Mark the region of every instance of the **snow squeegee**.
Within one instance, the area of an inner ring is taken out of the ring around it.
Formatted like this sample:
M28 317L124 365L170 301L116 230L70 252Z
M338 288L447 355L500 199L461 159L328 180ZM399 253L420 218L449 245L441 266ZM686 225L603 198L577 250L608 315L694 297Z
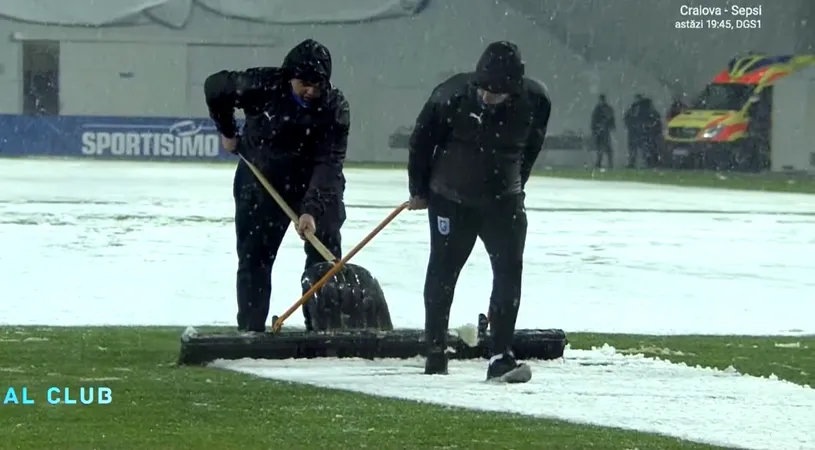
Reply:
M178 363L182 365L206 365L217 359L232 360L247 358L270 360L324 358L355 358L374 359L393 358L406 359L422 356L425 352L424 330L415 329L396 329L385 331L373 329L334 329L326 331L282 330L276 333L267 333L248 336L232 334L203 334L189 327L181 336L181 350ZM564 331L559 329L521 329L516 331L513 342L513 351L519 360L550 360L562 358L568 341ZM448 341L450 359L488 359L491 339L486 316L480 313L478 326L470 325L450 330Z
M424 331L416 329L394 329L382 288L368 270L348 262L401 212L408 206L404 203L397 207L367 236L339 261L312 235L305 236L327 261L306 268L302 278L303 296L280 316L274 316L271 332L246 334L231 332L201 333L190 327L181 336L181 349L178 361L179 365L205 365L217 359L233 360L246 358L275 360L294 358L411 358L423 355L425 351ZM547 360L562 358L568 340L562 329L522 329L515 332L513 350L517 358ZM452 350L450 359L488 359L491 340L488 317L480 313L477 325L467 325L450 331L449 346ZM257 169L244 159L259 181L293 221L297 221L296 215ZM301 307L303 311L306 328L283 327L283 322Z

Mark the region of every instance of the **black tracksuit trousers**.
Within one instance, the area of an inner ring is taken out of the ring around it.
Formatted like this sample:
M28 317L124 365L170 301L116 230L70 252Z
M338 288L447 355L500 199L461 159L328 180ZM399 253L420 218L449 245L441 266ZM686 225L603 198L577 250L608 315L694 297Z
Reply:
M241 162L237 170L234 190L235 212L236 249L238 258L237 281L237 326L240 331L265 331L267 318L269 314L272 285L271 280L271 272L280 247L288 228L292 224L291 220L268 193L252 177L255 177ZM345 219L344 205L340 203L334 206L321 217L316 219L316 237L338 258L342 258L340 229ZM304 247L306 257L305 268L325 260L310 243L305 242ZM302 194L297 196L280 189L281 194L294 211L299 211ZM290 281L299 283L299 279Z
M520 302L523 265L523 256L527 231L527 219L524 205L523 194L478 208L464 206L432 193L428 202L428 211L431 236L430 242L431 248L424 290L426 316L425 329L429 353L442 352L446 349L446 339L449 323L449 316L459 275L471 253L477 238L481 239L490 258L493 276L493 283L489 306L489 314L492 339L491 355L500 354L511 349Z

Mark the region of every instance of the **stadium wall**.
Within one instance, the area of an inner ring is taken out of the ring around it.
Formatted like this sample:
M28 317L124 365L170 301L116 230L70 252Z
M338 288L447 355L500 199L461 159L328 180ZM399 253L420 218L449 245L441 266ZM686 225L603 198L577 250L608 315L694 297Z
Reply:
M206 118L79 116L56 116L52 117L0 114L0 157L12 158L25 157L45 157L139 161L236 162L236 157L226 153L220 143L220 138L210 120ZM546 148L538 162L538 167L583 167L590 157L579 137L555 137L547 141ZM384 161L365 158L365 152L359 152L348 161L360 163L380 163ZM407 151L399 151L389 163L406 163Z
M116 126L134 127L147 118L167 118L154 123L168 124L207 117L201 87L206 76L219 69L279 64L289 47L310 36L328 44L335 58L335 83L344 90L352 105L352 129L349 157L353 161L396 162L405 160L404 138L431 88L454 72L471 69L487 41L507 39L517 42L524 52L530 74L549 86L556 110L551 125L551 134L567 137L584 133L598 93L606 93L618 114L618 122L636 92L652 96L663 111L677 85L701 85L735 54L745 50L744 41L756 51L789 52L803 47L799 24L803 8L785 3L784 8L764 4L761 31L673 30L680 4L694 3L675 0L655 0L647 9L637 0L621 0L612 4L591 0L503 0L430 0L414 15L349 24L279 24L229 18L193 3L190 17L177 27L147 19L125 25L89 27L43 25L0 17L0 29L8 32L9 40L0 40L0 113L17 114L23 113L24 43L42 41L59 41L59 114L80 117L58 122L65 136L81 136L80 130L69 128L92 117L110 117ZM579 157L571 150L557 146L548 155L551 165L572 165L586 161L584 147L577 145ZM619 164L625 157L625 133L618 129L614 139ZM712 0L705 5L727 2ZM567 161L559 161L562 150ZM796 6L807 0L794 0Z
M736 55L752 51L772 54L815 53L815 2L808 0L763 1L705 0L503 0L570 48L575 54L589 62L626 61L651 74L678 93L685 92L692 95L702 88ZM760 20L760 23L741 23L752 28L737 28L737 18L729 14L732 7L751 8L761 7L761 15L748 18ZM689 9L694 7L721 8L723 15L685 16L681 14L683 6ZM683 22L689 19L719 19L715 22L703 22L704 28L675 28L676 22Z

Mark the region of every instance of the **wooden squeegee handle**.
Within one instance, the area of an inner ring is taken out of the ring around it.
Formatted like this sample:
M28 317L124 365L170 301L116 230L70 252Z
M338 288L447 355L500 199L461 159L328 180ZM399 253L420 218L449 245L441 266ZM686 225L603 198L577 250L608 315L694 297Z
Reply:
M273 332L279 332L284 321L303 305L324 285L354 256L367 245L370 241L408 206L408 202L405 202L395 209L373 230L336 264L319 280L296 302L275 321L272 327Z
M242 154L237 154L254 174L260 183L273 198L280 207L295 224L298 224L299 219L296 213L292 210L279 193L269 182L256 166L247 160ZM305 237L327 262L336 263L337 259L325 245L312 233L306 233Z

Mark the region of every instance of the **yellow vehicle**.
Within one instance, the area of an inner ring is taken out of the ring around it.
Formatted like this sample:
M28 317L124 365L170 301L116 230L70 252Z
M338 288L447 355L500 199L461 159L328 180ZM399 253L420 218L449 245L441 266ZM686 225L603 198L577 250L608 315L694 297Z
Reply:
M770 148L772 85L786 75L815 64L815 55L796 55L773 56L751 54L730 60L727 68L715 76L713 80L690 105L668 123L665 135L665 152L663 156L675 166L712 169L751 170L761 170L769 166Z

